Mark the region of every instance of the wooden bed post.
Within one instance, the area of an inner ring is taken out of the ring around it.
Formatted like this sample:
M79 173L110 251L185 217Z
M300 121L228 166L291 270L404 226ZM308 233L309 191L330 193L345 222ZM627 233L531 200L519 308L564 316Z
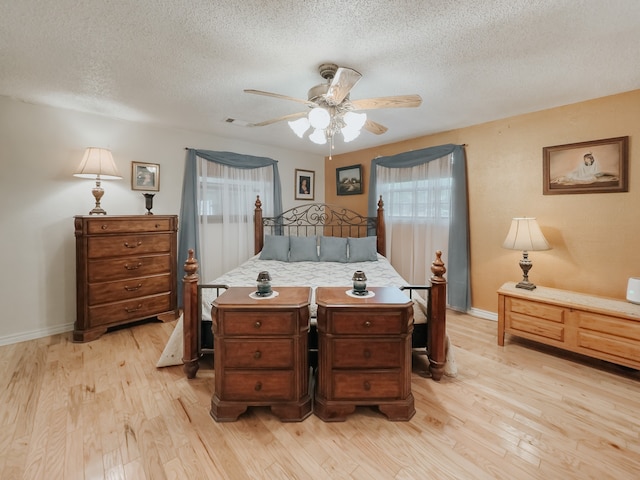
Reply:
M377 241L377 250L381 255L386 256L386 236L384 216L384 203L382 199L382 195L381 194L378 202L377 215L376 229Z
M194 256L194 249L188 249L188 258L183 266L186 274L183 278L183 362L183 370L189 379L194 378L199 367L199 333L200 325L198 311L198 283L199 279L198 270L198 263Z
M430 278L431 286L430 294L431 314L427 324L428 332L428 343L427 347L430 365L430 371L434 380L439 381L443 375L446 358L446 281L443 276L446 271L444 264L441 258L442 253L439 249L436 253L436 258L432 263L431 270L433 274Z
M262 216L261 203L259 196L258 195L255 203L254 224L254 254L260 253L263 247L264 235L264 228Z

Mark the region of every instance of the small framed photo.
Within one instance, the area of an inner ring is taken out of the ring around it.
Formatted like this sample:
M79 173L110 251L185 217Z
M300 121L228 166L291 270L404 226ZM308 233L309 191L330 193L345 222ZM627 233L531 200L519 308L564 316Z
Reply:
M336 171L336 181L337 195L351 195L363 193L362 186L362 170L361 165L352 165L352 166L337 168Z
M543 147L543 195L564 194L623 192L628 192L628 136L547 147Z
M315 178L315 172L306 170L295 169L295 200L314 200Z
M149 191L159 191L160 171L160 165L158 164L137 162L132 162L132 190Z

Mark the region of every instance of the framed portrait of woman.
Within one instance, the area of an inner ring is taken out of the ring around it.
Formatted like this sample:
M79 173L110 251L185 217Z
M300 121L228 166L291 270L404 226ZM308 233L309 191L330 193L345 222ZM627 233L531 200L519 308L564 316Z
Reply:
M159 164L136 162L132 162L132 190L147 191L159 191L160 169Z
M295 191L295 200L314 200L315 178L315 172L306 170L295 169L295 183L294 187Z

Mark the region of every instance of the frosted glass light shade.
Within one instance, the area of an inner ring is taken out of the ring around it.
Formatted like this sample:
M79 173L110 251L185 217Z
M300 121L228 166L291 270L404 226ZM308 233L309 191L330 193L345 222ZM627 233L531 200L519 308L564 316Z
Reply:
M538 224L535 218L522 218L513 218L510 229L503 243L503 248L525 251L540 251L550 249L550 246L542 233Z
M95 179L98 177L101 179L120 179L122 178L115 164L111 151L103 148L89 147L85 151L81 162L76 171L73 175L77 177Z
M290 127L299 138L302 138L305 133L310 127L309 120L305 117L304 117L294 121L289 121L288 123Z
M329 112L325 109L320 107L316 107L311 110L308 115L309 122L312 127L316 129L324 129L328 127L330 123L331 119Z
M309 135L309 139L313 142L320 145L326 144L327 141L326 136L324 130L320 129L315 129L312 134Z

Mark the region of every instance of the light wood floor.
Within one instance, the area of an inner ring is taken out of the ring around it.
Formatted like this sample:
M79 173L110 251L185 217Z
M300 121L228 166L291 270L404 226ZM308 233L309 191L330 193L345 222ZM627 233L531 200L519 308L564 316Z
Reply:
M251 409L235 423L215 423L209 415L213 373L211 361L204 361L196 380L187 381L178 367L154 368L174 323L149 323L108 333L99 340L84 344L72 344L68 333L0 348L0 479L200 479L494 479L615 479L640 478L640 373L511 338L503 348L496 345L496 323L450 312L447 329L456 350L459 375L436 383L422 375L423 357L414 358L413 388L417 413L410 422L389 422L375 410L362 407L344 423L324 423L313 415L302 423L281 423L264 408Z

